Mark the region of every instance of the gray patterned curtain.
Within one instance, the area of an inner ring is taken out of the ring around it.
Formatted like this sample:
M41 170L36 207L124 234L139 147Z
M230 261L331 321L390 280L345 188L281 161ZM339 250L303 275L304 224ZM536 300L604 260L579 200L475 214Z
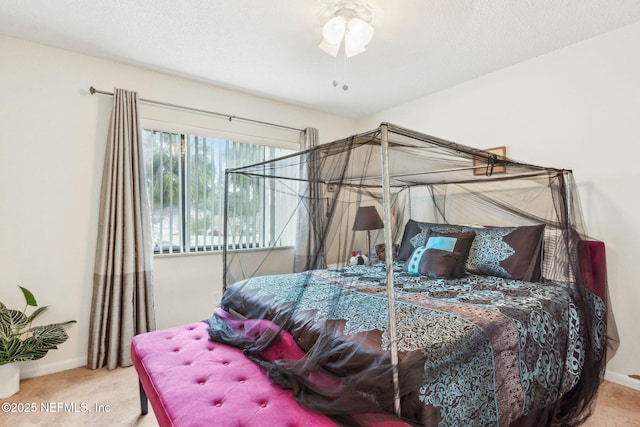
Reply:
M143 165L141 131L139 123L138 93L115 88L113 107L105 157L101 194L98 238L95 263L89 343L88 365L92 370L105 366L110 370L120 366L131 366L130 343L134 335L155 329L152 281L152 259L151 228Z
M315 178L318 164L316 157L317 153L312 152L307 155L306 161L301 163L301 176L309 180L302 182L298 185L305 187L299 189L299 193L304 195L302 203L298 212L296 242L294 257L294 271L299 272L314 269L326 268L326 258L321 244L324 234L324 230L322 225L324 212L322 202L318 195L321 189ZM318 130L314 128L306 128L302 135L301 150L311 149L318 145Z

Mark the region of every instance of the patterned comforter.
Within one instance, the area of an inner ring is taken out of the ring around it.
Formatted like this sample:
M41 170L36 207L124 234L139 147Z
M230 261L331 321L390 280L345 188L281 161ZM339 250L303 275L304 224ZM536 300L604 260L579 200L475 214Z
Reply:
M584 359L580 315L570 286L551 282L532 283L489 276L470 275L460 279L431 279L402 272L402 264L395 264L394 269L396 296L396 323L401 372L404 361L420 359L420 371L411 374L420 377L415 391L404 398L414 400L413 404L403 404L411 414L402 413L425 425L507 425L553 402L573 387L579 378ZM372 364L370 352L372 348L388 361L389 334L385 265L372 266L356 266L294 274L256 277L231 285L225 293L221 306L249 317L267 316L278 323L282 313L287 313L287 328L306 352L328 322L339 322L341 339L347 340L365 334L368 339L362 364ZM604 346L604 304L598 297L592 296L597 322L597 342ZM354 346L361 345L361 340L354 340Z

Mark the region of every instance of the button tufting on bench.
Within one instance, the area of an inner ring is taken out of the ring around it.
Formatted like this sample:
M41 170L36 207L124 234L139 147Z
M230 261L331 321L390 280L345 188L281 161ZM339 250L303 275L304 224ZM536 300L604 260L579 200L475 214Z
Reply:
M198 426L202 425L250 427L275 426L292 427L338 427L336 423L324 415L304 409L296 401L291 390L284 390L272 384L259 366L245 357L241 350L209 340L206 323L202 323L142 334L133 338L131 349L132 360L151 404L160 427ZM395 421L372 424L378 427L402 425ZM261 408L259 417L255 416L256 405Z
M255 400L255 403L264 408L265 407L267 406L268 400L264 399L257 399L259 400Z

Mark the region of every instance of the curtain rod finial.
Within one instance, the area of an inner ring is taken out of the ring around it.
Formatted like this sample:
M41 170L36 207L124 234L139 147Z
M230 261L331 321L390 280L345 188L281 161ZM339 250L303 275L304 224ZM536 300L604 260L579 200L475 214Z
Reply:
M92 85L89 90L92 95L95 94L96 90Z

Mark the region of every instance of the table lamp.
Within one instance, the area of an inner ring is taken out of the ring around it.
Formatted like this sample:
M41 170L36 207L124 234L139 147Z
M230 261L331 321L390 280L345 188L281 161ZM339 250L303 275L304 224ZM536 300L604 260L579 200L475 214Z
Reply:
M371 253L370 236L370 230L379 229L383 228L384 225L375 207L376 206L360 206L356 214L352 230L355 231L367 231L367 257L370 257Z

